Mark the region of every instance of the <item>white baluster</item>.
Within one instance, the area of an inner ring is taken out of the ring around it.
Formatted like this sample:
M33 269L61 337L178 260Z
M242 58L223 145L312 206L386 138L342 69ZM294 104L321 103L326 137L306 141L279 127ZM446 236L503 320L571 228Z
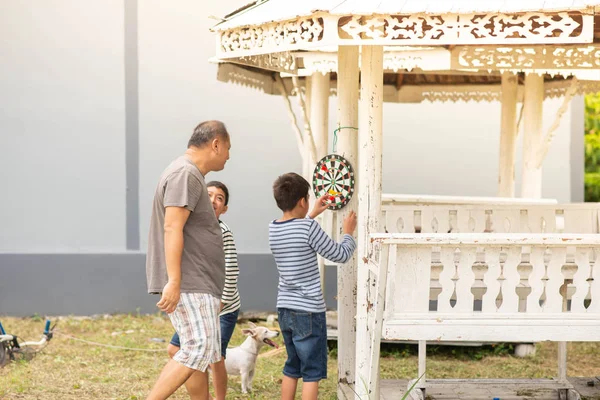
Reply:
M596 257L595 258L592 273L591 294L591 303L588 308L588 312L593 313L600 313L600 252L596 248L595 253Z
M495 207L492 211L492 231L495 233L513 233L519 231L520 212L518 208L510 209L496 209Z
M476 258L476 247L461 247L460 252L460 259L457 272L458 274L458 280L456 284L456 290L457 300L454 309L457 312L473 312L473 303L474 297L471 290L475 281L475 275L472 268Z
M528 281L531 291L527 299L527 307L526 312L529 313L542 312L542 308L540 304L540 297L542 296L544 289L544 283L543 279L546 271L544 260L544 255L545 249L542 247L533 247L530 256L530 262L532 266L532 270L529 276Z
M543 312L556 313L561 313L563 308L563 298L560 293L560 289L564 282L564 277L562 273L562 268L566 261L566 256L567 250L565 246L564 248L552 248L551 258L548 264L547 272L548 280L546 284L546 301L543 307Z
M521 246L516 247L510 247L507 251L507 258L503 267L503 274L504 280L502 284L502 303L498 311L502 313L517 313L518 311L519 299L515 289L520 282L520 275L517 268L521 261Z
M456 267L454 259L455 251L454 247L443 247L441 250L440 260L443 266L443 270L439 275L439 282L442 288L441 292L438 296L438 302L437 311L443 313L453 311L450 303L451 297L454 292L455 287L455 283L453 279L456 273Z
M500 291L501 284L500 286L499 278L501 274L500 259L500 248L496 247L486 249L485 254L485 259L488 269L484 276L484 282L487 289L482 299L482 313L492 313L496 312L498 308L496 304L496 300Z
M484 232L486 219L485 210L482 208L462 207L457 207L458 232L463 233L477 233Z
M590 259L590 248L576 248L575 261L577 265L577 271L573 277L573 283L576 289L576 290L571 299L571 312L575 313L580 312L586 312L584 302L590 288L588 280L591 271L589 259Z

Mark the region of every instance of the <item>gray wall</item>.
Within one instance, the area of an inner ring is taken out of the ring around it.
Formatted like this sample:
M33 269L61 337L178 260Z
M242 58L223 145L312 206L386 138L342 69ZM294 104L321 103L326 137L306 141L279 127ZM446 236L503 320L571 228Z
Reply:
M124 187L124 155L123 2L118 0L100 1L59 0L39 1L5 0L0 3L0 127L0 176L2 195L0 210L0 251L25 252L57 252L120 251L124 249L125 192Z
M124 1L110 0L3 0L0 5L0 179L3 184L0 200L0 314L77 313L153 310L153 299L144 295L143 255L146 249L151 200L159 174L172 159L183 152L194 125L209 118L226 121L232 136L231 159L223 172L209 175L209 179L221 179L231 188L232 202L225 219L234 230L241 257L241 289L245 309L274 306L277 273L268 249L267 222L278 215L270 190L273 179L282 172L301 169L299 154L281 98L216 81L216 66L206 61L214 55L215 40L208 30L216 22L209 15L222 16L247 2L243 0L213 2L144 0L138 2L138 15L125 13ZM496 192L500 107L497 103L424 104L416 105L385 104L384 111L384 191L397 193L495 196ZM571 144L570 128L574 125L566 113L544 167L544 196L568 201L583 189L578 180L583 158ZM543 116L548 128L561 100L548 101ZM335 129L335 98L331 99L330 130ZM336 283L334 275L328 278L329 285Z

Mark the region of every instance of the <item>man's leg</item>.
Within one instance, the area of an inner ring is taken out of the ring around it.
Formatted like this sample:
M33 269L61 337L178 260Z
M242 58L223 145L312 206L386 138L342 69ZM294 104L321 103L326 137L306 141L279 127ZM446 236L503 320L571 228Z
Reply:
M185 382L185 386L191 400L205 400L209 399L208 380L208 373L199 371L194 371L190 377ZM179 349L180 348L172 344L169 344L167 351L170 358L172 358L176 354Z
M289 377L284 375L282 381L281 400L294 400L297 386L298 379ZM304 393L303 398L304 400ZM304 384L303 387L304 389Z
M303 382L302 389L302 400L317 400L318 390L318 382Z
M158 379L146 400L165 400L179 388L193 374L195 370L182 365L172 359L167 364L163 369Z

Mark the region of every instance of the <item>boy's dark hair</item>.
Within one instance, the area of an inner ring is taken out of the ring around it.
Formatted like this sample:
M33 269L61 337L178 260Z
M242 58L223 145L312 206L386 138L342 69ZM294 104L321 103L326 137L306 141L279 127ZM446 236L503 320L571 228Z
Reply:
M310 184L301 176L295 173L288 173L278 177L273 186L273 193L278 207L283 211L290 211L297 205L298 201L304 198L308 198L310 188Z
M227 207L229 200L229 191L226 185L219 181L211 181L206 184L207 188L210 187L214 187L219 189L222 190L225 195L225 204Z
M188 142L188 148L193 146L198 147L203 147L214 140L217 137L227 141L229 140L229 135L225 126L223 122L214 120L201 122L195 129L191 137Z

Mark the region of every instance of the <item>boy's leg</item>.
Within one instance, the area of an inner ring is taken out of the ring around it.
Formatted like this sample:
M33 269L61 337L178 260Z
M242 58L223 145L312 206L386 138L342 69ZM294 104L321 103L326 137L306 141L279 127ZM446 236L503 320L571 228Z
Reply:
M300 359L296 351L293 340L293 334L291 322L291 315L292 311L287 309L278 309L278 317L281 333L283 337L286 350L288 357L284 366L282 383L281 400L294 400L297 386L297 382L301 372L300 370L301 366Z
M236 325L239 312L239 309L233 312L222 315L219 317L221 333L221 351L222 357L220 361L214 364L211 364L211 368L213 375L213 384L215 392L216 400L225 400L227 388L227 382L228 378L225 365L226 350Z
M282 381L281 400L294 400L297 386L298 379L294 378L284 375ZM303 398L304 400L304 393Z
M225 366L225 359L223 358L218 362L211 365L211 370L213 377L213 383L215 394L215 400L225 400L226 393L227 389L227 374Z
M301 375L303 379L302 392L302 400L317 400L319 380L327 378L327 333L325 312L317 313L296 312L292 314L294 326L296 329L293 336L293 340L296 351L301 362Z

